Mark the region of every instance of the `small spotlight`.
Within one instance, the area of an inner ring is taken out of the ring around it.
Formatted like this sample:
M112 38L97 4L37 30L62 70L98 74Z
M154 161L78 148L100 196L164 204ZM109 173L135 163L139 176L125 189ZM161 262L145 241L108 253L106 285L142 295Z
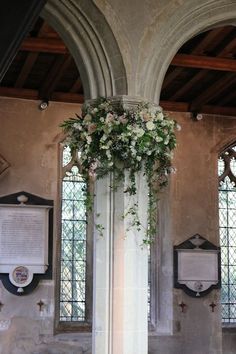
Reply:
M49 104L50 103L46 100L42 100L42 101L39 105L39 109L42 110L48 109L47 108Z
M201 120L203 119L203 114L199 113L196 115L196 120L200 121Z
M203 119L203 114L197 112L193 112L192 115L193 119L197 121L199 121Z

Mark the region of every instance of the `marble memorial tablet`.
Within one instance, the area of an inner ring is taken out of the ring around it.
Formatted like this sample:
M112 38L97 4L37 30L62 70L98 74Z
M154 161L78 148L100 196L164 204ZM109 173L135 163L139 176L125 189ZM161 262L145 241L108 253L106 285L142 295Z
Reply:
M195 281L218 282L218 252L211 250L207 250L196 249L192 250L178 250L178 282Z
M37 206L25 205L21 206L17 205L0 205L0 271L6 271L6 266L15 265L24 265L31 266L40 273L48 264L48 215L49 207L45 206Z

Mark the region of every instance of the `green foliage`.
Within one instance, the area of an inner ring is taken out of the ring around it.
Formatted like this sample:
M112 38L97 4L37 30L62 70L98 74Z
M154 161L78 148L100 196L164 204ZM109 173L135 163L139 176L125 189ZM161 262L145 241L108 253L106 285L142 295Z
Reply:
M168 179L168 175L171 171L171 165L172 151L176 145L176 140L174 131L176 127L176 122L168 118L166 114L158 107L145 103L132 110L126 110L120 105L114 106L111 101L105 98L100 98L94 103L83 108L81 117L77 115L76 118L70 118L63 123L62 127L68 135L67 143L72 150L79 150L81 153L81 172L85 180L100 178L110 173L114 176L114 181L113 189L124 177L124 171L129 170L129 183L124 192L133 195L137 194L135 174L143 169L148 185L150 191L149 198L149 227L147 231L147 235L144 241L148 244L155 234L156 205L155 198L155 192L167 184ZM128 209L124 216L131 215L133 219L132 226L140 231L141 227L137 211L139 207L135 204L129 209ZM87 191L87 202L90 203L91 199ZM102 230L99 226L98 230L101 234Z

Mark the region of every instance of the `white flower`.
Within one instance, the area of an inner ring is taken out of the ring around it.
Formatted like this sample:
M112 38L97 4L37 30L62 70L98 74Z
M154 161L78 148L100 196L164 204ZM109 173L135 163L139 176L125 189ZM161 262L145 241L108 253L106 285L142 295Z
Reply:
M155 128L155 124L151 121L148 121L146 124L147 129L149 130L153 130Z
M182 129L181 125L177 123L176 126L176 130L179 131Z
M155 142L159 142L163 141L163 138L159 136L156 136L155 140L157 141Z
M169 137L168 135L165 139L164 144L167 145L168 145L169 141Z
M105 122L105 118L103 117L101 117L100 120L100 122L104 123Z
M107 137L104 133L100 140L100 142L106 142L104 141L108 138Z
M133 129L133 131L137 136L138 137L142 137L144 135L145 131L141 128L136 127L136 128Z
M92 120L92 116L90 114L86 114L84 118L84 122L90 122Z
M99 105L99 109L100 107L102 109L106 107L106 104L104 103L102 103Z
M141 161L141 156L138 156L136 157L137 161Z
M81 124L79 123L74 123L73 126L75 129L81 130Z
M106 120L105 118L106 123L110 123L114 121L114 115L113 114L109 112L106 116Z
M97 113L98 112L98 108L95 107L92 111L92 113Z
M90 144L91 144L92 140L91 136L87 135L89 136L86 136L87 143Z
M162 112L158 112L160 113L157 113L156 118L159 120L163 120L164 116Z
M153 114L156 115L156 114L158 110L159 109L155 106L151 106L149 109L150 114L153 115Z
M106 155L109 161L111 158L111 154L109 150L107 150L106 153Z

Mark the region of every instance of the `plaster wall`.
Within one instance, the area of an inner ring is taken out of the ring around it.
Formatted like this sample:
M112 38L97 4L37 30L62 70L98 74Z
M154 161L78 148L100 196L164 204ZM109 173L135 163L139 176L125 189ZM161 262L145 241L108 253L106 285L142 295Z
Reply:
M225 146L236 139L236 119L205 116L203 120L198 122L193 121L189 114L171 113L183 128L178 134L178 144L173 162L178 171L171 176L169 187L163 194L160 209L160 257L157 271L159 280L158 323L156 331L151 332L149 338L149 354L221 354L221 329L219 294L216 290L203 299L192 299L178 290L173 290L172 246L178 244L196 233L200 234L214 243L218 244L217 185L217 153ZM46 111L38 111L38 102L4 98L0 98L0 117L1 121L0 138L0 154L12 165L0 178L0 196L23 190L55 201L55 211L57 208L58 144L63 138L59 124L66 118L79 111L80 107L74 104L51 103ZM91 353L91 334L87 333L62 334L54 335L54 280L42 282L32 294L25 297L17 297L8 293L1 285L0 290L0 300L4 305L0 314L0 354L38 354ZM236 354L234 330L223 333L223 354ZM47 304L43 312L39 312L37 303L41 299ZM183 314L178 305L182 301L188 306ZM213 314L209 305L213 300L218 304ZM168 318L169 326L163 326L163 321ZM54 247L56 243L56 227L54 227Z
M171 247L180 243L197 233L217 245L219 244L218 225L218 184L217 167L218 153L225 147L234 141L236 137L236 124L235 119L205 115L201 121L193 121L190 114L176 113L171 113L183 129L177 133L178 144L173 162L177 172L171 176L169 190L163 197L169 205L168 217L163 221L166 226L165 231L160 230L162 238L171 238ZM193 298L186 295L180 290L173 290L173 331L172 342L164 352L169 354L179 350L183 353L204 354L222 354L222 340L220 294L217 290L213 291L207 296L201 299ZM236 349L233 345L235 338L234 330L225 329L223 333L223 354L236 353ZM163 281L166 271L161 264L159 277ZM162 254L162 258L170 257L171 249L165 249ZM217 305L213 313L209 305L213 300ZM178 305L182 302L186 304L186 308L183 313ZM156 337L156 348L158 348L158 343L164 339ZM160 217L167 211L160 209ZM151 348L155 338L150 338ZM153 353L159 353L158 349L153 349ZM160 308L165 304L160 302ZM169 336L166 343L170 342Z
M44 112L38 109L39 101L30 101L7 98L0 98L0 147L1 155L12 165L0 177L0 196L24 190L30 193L35 194L47 199L53 199L55 204L54 223L54 253L56 248L56 234L58 176L59 172L58 164L59 158L59 142L63 140L64 136L59 125L65 119L74 115L80 111L80 106L75 104L64 104L50 102L49 107ZM84 353L91 347L90 334L84 334L81 339L81 334L53 336L54 328L55 276L56 272L54 264L53 280L42 281L32 294L20 297L11 294L0 284L0 300L4 305L0 313L0 354L16 354L69 353L73 354ZM37 304L41 299L46 305L41 313Z

